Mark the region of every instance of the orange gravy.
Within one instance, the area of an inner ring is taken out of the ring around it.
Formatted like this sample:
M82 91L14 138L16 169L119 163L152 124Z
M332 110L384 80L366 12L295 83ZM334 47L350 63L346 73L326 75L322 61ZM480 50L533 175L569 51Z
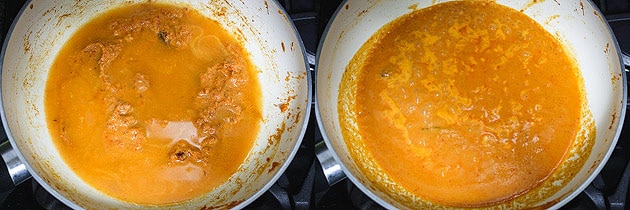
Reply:
M192 9L152 4L140 4L117 9L102 15L81 27L65 45L53 64L46 87L45 102L49 130L61 155L78 176L98 190L120 200L144 204L164 204L184 201L205 194L225 182L239 167L252 147L261 123L261 92L254 67L241 43L215 21L208 19Z
M533 20L517 11L493 2L477 1L456 1L436 5L409 13L381 28L359 51L351 61L343 76L341 88L356 88L351 91L340 90L339 104L349 103L357 116L349 116L339 109L342 127L350 126L343 118L356 118L359 141L349 141L347 146L353 158L358 159L361 155L357 145L363 144L370 158L397 184L413 194L432 202L450 206L486 206L514 198L531 190L548 178L563 160L580 127L582 105L585 99L577 66L558 40ZM363 173L370 174L375 172L360 161L356 161ZM353 139L355 134L344 128L343 133L345 139ZM349 94L356 95L356 101L348 102ZM384 183L376 186L387 187Z

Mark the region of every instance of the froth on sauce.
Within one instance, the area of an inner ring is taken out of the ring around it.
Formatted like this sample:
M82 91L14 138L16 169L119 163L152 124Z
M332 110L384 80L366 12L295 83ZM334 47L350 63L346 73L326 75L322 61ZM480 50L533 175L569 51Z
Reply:
M407 14L383 27L366 42L352 59L343 76L338 100L342 131L349 150L361 170L382 189L393 189L391 183L383 183L381 171L398 186L413 195L440 205L460 207L484 207L512 199L533 189L549 177L563 160L580 127L581 112L585 99L578 68L557 39L524 14L491 1L455 1L439 4ZM357 126L356 133L351 127Z
M219 24L191 9L157 4L140 4L112 10L83 25L63 47L51 68L45 94L46 113L50 132L61 156L80 178L101 192L123 201L144 204L165 204L185 201L208 192L226 181L242 164L258 133L261 116L261 92L256 73L242 44Z

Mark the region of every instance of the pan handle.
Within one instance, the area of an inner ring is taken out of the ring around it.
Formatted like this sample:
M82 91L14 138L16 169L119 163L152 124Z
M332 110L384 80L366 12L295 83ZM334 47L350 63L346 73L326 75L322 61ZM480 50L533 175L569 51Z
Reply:
M343 171L340 164L335 160L330 150L326 146L324 141L321 141L315 144L315 150L316 156L319 161L324 173L324 175L330 187L331 186L346 178L346 176Z
M12 147L9 141L7 140L0 144L0 154L3 160L0 163L0 195L8 194L8 192L12 191L17 185L25 181L31 177L31 176L27 169L25 164L19 159L16 152ZM0 202L4 200L4 198L1 199Z
M628 67L630 67L630 56L622 52L621 55L623 63L626 68L625 71L628 72Z

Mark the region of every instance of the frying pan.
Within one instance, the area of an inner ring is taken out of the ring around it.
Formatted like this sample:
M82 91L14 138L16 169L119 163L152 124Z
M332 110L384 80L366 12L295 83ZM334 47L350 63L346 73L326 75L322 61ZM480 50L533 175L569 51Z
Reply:
M625 115L626 93L626 77L620 57L620 51L614 35L599 11L592 2L585 0L574 1L562 0L530 1L516 0L496 0L496 2L522 12L533 19L560 41L570 55L574 57L584 81L588 108L592 114L596 131L592 133L581 128L581 134L595 136L594 140L574 141L566 158L547 181L529 192L516 198L487 207L496 209L533 208L559 208L583 191L599 172L605 164L613 150L619 136ZM382 26L407 13L450 0L403 0L399 1L359 0L346 0L337 10L323 35L317 55L316 67L317 79L316 99L317 103L316 112L317 120L330 154L350 180L367 195L385 208L416 208L451 207L431 202L408 194L399 189L378 187L393 181L386 177L378 181L370 180L359 170L358 163L350 155L349 151L363 148L348 148L341 132L338 109L339 85L346 66L361 46Z
M58 52L73 33L87 21L111 9L138 3L150 2L165 3L189 7L218 22L242 42L257 70L257 75L262 88L262 108L263 118L257 138L245 161L228 181L208 193L184 202L165 205L159 208L185 209L196 208L242 208L264 193L279 177L287 167L297 150L304 134L310 110L311 88L304 48L296 30L283 8L275 1L259 0L255 1L231 0L222 1L174 0L153 0L59 1L28 1L14 22L4 43L2 54L2 120L10 142L2 146L1 152L9 171L1 183L4 191L31 176L49 192L68 206L74 208L107 209L133 209L159 206L139 205L115 199L100 192L87 184L71 170L58 153L48 131L45 116L44 97L45 85L50 67Z

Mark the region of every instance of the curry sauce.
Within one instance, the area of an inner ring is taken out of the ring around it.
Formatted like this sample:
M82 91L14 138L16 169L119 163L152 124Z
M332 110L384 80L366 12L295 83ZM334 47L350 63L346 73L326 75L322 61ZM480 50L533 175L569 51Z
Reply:
M45 94L46 112L50 133L63 158L79 177L99 191L123 201L145 204L164 204L184 201L207 193L224 182L235 173L252 147L261 123L261 92L256 72L243 45L217 22L203 16L192 9L152 4L140 4L117 9L106 13L82 26L63 47L51 68Z
M342 130L348 149L363 173L375 180L379 177L367 162L372 162L400 187L423 199L443 205L462 207L471 206L482 207L512 199L533 189L547 179L564 159L581 126L582 111L585 98L580 74L576 64L557 39L525 14L490 1L454 1L436 5L409 13L389 23L372 36L354 56L343 75L338 103ZM380 180L376 185L384 188L391 187ZM357 134L347 127L357 126ZM353 110L348 113L343 107Z

